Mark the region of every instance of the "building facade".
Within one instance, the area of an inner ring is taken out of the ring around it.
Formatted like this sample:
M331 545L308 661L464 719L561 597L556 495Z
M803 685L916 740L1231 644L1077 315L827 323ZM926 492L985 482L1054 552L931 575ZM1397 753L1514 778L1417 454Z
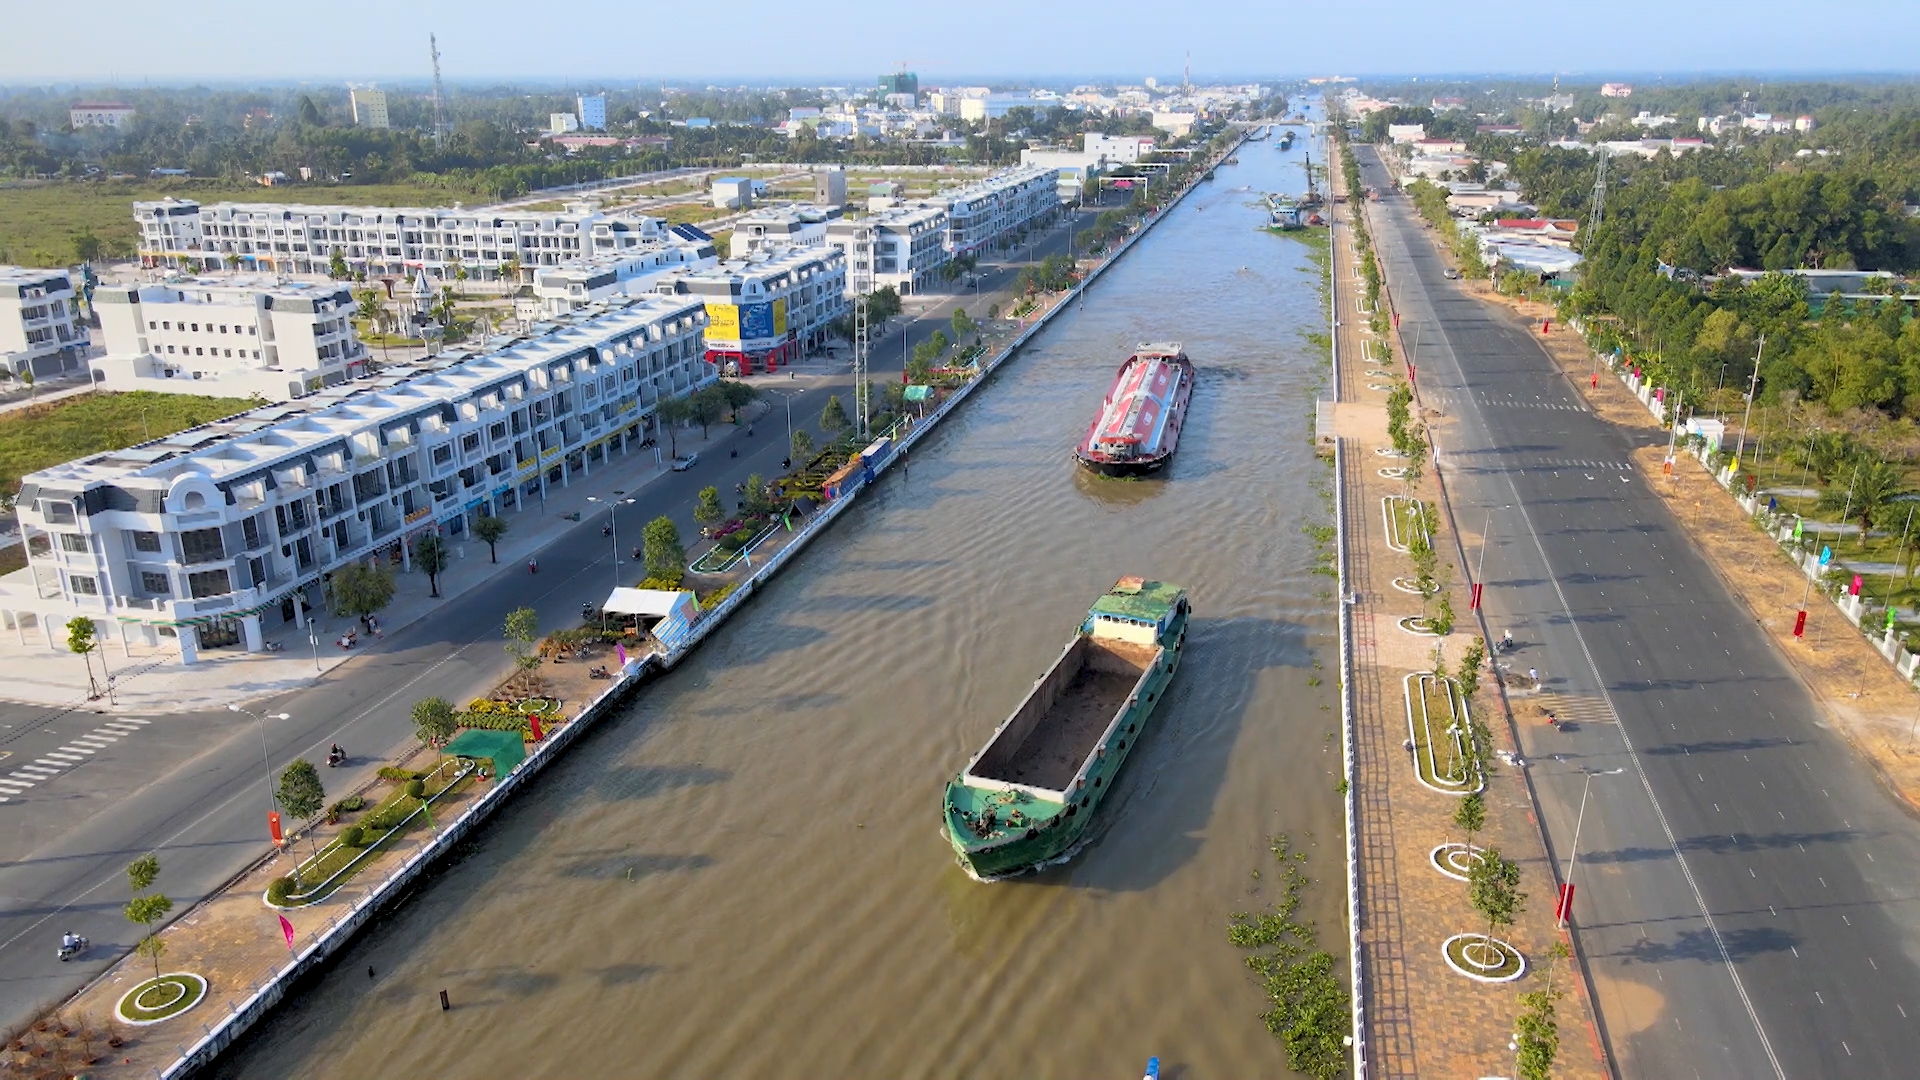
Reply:
M1092 132L1083 133L1083 148L1087 153L1101 155L1107 162L1118 164L1132 164L1155 151L1158 142L1153 137L1115 136Z
M829 226L842 218L843 211L840 205L799 205L766 208L749 213L736 220L730 241L730 255L734 258L743 258L759 250L797 246L820 246L826 243ZM841 188L844 194L844 175Z
M389 121L387 96L385 91L373 89L350 88L350 106L355 126L372 129L389 129Z
M957 258L1004 244L1009 235L1035 225L1059 208L1057 171L1039 166L1022 166L1003 171L960 188L939 193L931 202L943 204L948 212L948 254Z
M607 129L607 104L605 94L598 95L581 95L576 97L577 113L580 128L584 130L603 131Z
M947 250L948 210L940 204L891 207L863 218L834 220L826 229L826 241L841 251L846 261L849 296L891 285L902 296L923 293L938 280L939 270L951 260Z
M636 250L578 260L536 272L533 293L542 316L568 315L588 306L651 293L666 276L686 270L711 267L719 261L712 245L676 241L651 243Z
M146 268L169 267L195 272L234 268L305 274L328 274L336 251L349 269L373 276L403 277L423 268L442 280L457 280L461 269L478 281L531 281L534 271L586 257L629 251L669 237L661 219L632 214L606 214L591 202L568 203L562 211L497 210L484 212L459 208L390 208L258 203L200 204L189 199L134 203L139 257Z
M123 450L107 452L25 476L17 502L29 566L0 579L0 611L8 628L61 648L67 618L92 617L110 641L178 644L182 663L193 663L205 649L235 646L258 652L269 629L304 622L304 606L325 607L324 581L331 572L356 561L410 562L408 542L429 530L460 539L480 514L511 515L543 501L549 488L588 475L645 438L660 399L689 393L716 377L699 353L705 314L697 299L659 296L564 323L485 355L451 355L322 391L299 402L268 406Z
M838 248L819 247L768 248L744 259L728 260L706 269L672 275L657 286L659 293L700 299L707 314L705 358L719 370L732 369L739 374L770 373L827 343L832 323L848 311L846 259Z
M70 126L76 129L91 127L105 127L120 130L130 126L136 113L133 106L117 103L98 103L78 103L70 107L69 114Z
M0 265L0 366L14 379L29 371L38 379L83 369L91 344L88 327L76 319L78 312L74 289L68 271L24 268Z
M143 389L226 397L259 396L272 402L296 399L366 374L368 351L356 336L350 318L359 309L348 285L281 284L270 281L211 279L158 285L99 287L93 294L105 356L93 362L96 381L115 391Z

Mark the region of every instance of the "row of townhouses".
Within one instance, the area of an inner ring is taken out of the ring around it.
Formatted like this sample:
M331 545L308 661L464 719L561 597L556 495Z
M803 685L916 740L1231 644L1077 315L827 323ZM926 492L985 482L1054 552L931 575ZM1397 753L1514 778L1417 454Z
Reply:
M18 378L29 371L37 379L83 369L90 345L90 335L86 325L75 320L78 310L73 286L67 271L0 266L0 366L10 378Z
M537 269L587 257L624 253L670 237L661 219L638 214L606 213L590 202L569 203L560 211L393 208L254 203L201 204L192 200L169 199L134 203L141 265L199 272L229 269L326 275L337 253L350 269L373 275L401 276L422 269L449 281L463 271L472 279L491 282L508 277L508 264L517 264L523 282Z
M658 401L695 390L717 377L702 355L707 306L695 295L655 295L612 309L590 310L485 354L452 354L396 368L135 446L70 462L25 476L16 501L29 567L0 580L0 620L25 641L32 632L56 648L68 618L85 614L124 643L177 641L182 663L194 663L202 649L234 646L259 651L269 625L303 622L306 606L322 607L325 577L350 562L379 558L406 565L410 539L430 529L455 538L467 534L477 514L510 515L542 502L551 488L588 475L651 436Z

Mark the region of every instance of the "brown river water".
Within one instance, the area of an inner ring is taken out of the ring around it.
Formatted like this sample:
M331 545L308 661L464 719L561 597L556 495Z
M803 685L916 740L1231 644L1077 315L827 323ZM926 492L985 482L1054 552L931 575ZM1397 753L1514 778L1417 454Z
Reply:
M1312 402L1327 384L1321 280L1304 243L1263 233L1262 190L1300 190L1299 152L1254 142L1180 207L913 453L910 479L896 469L701 650L557 763L442 871L269 1019L215 1070L226 1077L1139 1077L1150 1054L1185 1080L1288 1075L1283 1048L1260 1024L1264 996L1225 933L1230 913L1268 906L1278 889L1268 837L1288 833L1312 880L1301 911L1344 966L1334 590L1301 526L1329 523L1329 470L1311 455ZM1007 882L976 883L956 865L939 828L942 787L1021 699L1105 588L1127 573L1184 583L1195 609L1184 664L1083 850L1071 863ZM1164 479L1126 483L1083 475L1068 456L1134 342L1181 340L1200 372L1178 456Z

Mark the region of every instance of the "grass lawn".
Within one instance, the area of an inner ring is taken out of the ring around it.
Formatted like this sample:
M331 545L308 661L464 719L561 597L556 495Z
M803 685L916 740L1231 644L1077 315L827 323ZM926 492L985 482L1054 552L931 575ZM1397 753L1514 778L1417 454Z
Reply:
M102 241L109 256L131 256L135 247L136 232L131 203L173 196L203 201L280 202L379 206L477 204L493 201L485 196L411 184L373 185L285 185L270 187L226 181L188 179L161 181L76 181L29 183L0 187L0 261L42 266L63 266L75 261L70 235L87 227Z
M701 203L686 203L666 207L659 212L658 216L662 217L668 226L683 224L697 224L704 221L726 216L729 211Z
M24 474L88 455L121 448L235 414L261 403L249 400L137 391L126 393L90 393L0 415L0 490L15 492Z

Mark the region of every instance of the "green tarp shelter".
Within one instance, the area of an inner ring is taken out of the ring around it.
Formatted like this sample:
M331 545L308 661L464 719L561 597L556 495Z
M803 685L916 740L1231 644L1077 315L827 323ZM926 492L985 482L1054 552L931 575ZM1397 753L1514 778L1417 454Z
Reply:
M911 384L906 387L903 394L903 400L910 402L922 402L930 400L932 389L931 385Z
M462 732L446 745L445 753L455 756L490 761L492 765L492 774L496 777L507 775L525 759L526 755L522 734L517 731L499 731L470 729Z

